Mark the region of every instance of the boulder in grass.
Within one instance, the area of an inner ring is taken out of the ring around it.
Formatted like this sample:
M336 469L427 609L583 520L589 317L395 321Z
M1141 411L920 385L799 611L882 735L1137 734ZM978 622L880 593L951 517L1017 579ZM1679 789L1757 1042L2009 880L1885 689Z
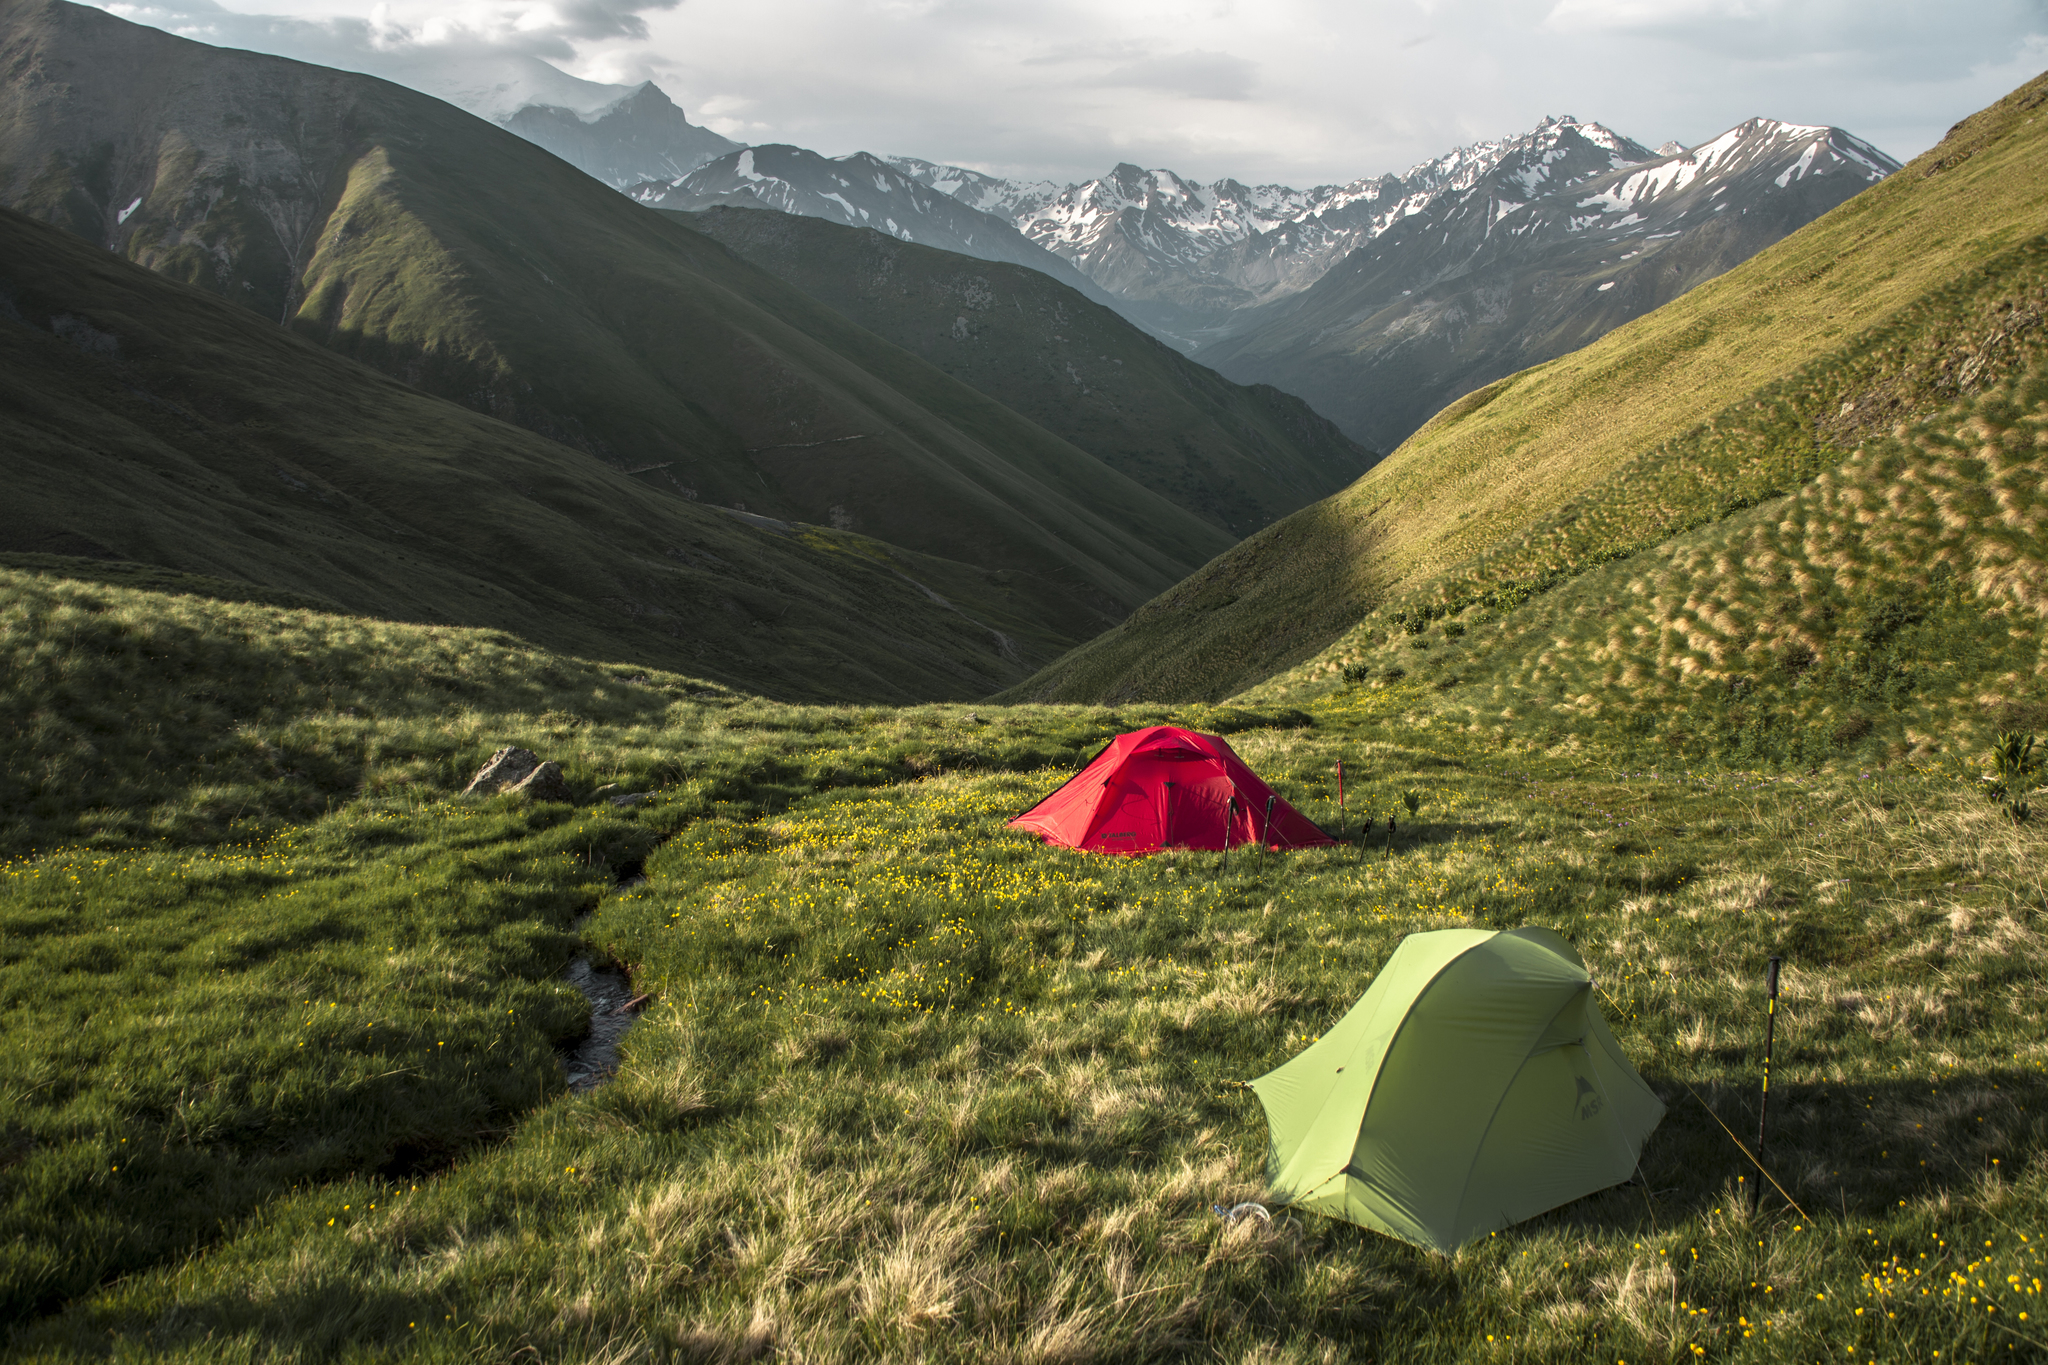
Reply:
M537 800L572 803L574 797L563 776L561 766L552 760L541 763L522 780L503 790Z
M530 750L513 746L499 749L479 770L461 795L492 795L514 787L525 781L542 765L542 761Z

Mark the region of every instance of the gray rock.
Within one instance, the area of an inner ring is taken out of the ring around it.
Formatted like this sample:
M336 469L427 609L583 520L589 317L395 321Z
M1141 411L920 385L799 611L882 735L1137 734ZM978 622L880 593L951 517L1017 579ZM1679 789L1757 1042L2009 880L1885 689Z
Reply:
M574 797L564 778L560 764L551 761L541 763L521 781L503 790L538 800L573 803Z
M609 798L611 804L616 807L628 807L635 806L655 796L654 790L635 793L630 793Z
M461 795L492 795L524 782L542 765L541 761L530 749L507 747L496 751L483 767L479 769Z

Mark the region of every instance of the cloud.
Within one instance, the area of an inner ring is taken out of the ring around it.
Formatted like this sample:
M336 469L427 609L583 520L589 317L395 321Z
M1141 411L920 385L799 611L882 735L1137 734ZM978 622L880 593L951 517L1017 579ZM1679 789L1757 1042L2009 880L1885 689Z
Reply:
M1920 0L1557 0L1543 21L1544 28L1587 41L1651 40L1703 57L1812 69L1828 65L1839 77L1855 71L1873 79L1885 73L1920 82L1960 74L1983 62L1989 49L2017 46L2030 33L2048 31L2048 0L1971 0L1966 13Z
M674 10L681 0L579 0L559 10L557 31L567 38L592 39L616 37L644 40L651 35L642 13Z
M1398 170L1459 145L1527 130L1548 113L1594 118L1643 143L1700 142L1753 115L1843 126L1901 157L1930 147L1952 123L2003 94L2048 63L2048 0L1565 0L1260 0L1256 5L1173 0L503 0L224 0L252 12L232 13L211 0L155 0L118 11L197 38L376 72L454 98L504 98L550 78L532 68L450 87L454 69L544 58L571 99L604 94L571 76L614 82L653 77L694 119L749 142L794 142L835 156L858 150L917 155L1008 175L1069 181L1100 174L1120 161L1173 169L1193 179L1314 185Z
M484 52L573 60L584 45L614 40L644 42L652 36L644 15L677 9L682 0L563 0L559 3L472 3L403 9L384 0L374 4L341 4L309 14L238 12L208 0L102 0L100 7L120 17L219 45L245 47L358 70L356 62L434 52L453 59Z
M1251 87L1257 68L1251 61L1219 52L1191 51L1147 57L1112 68L1098 79L1102 85L1154 90L1193 99L1244 100L1251 98Z

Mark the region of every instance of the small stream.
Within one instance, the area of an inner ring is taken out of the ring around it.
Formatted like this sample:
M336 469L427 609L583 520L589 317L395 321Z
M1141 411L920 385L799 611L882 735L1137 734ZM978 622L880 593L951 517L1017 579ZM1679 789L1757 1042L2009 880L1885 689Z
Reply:
M619 1041L639 1019L639 1011L625 1008L636 1001L628 975L615 967L594 965L587 953L574 959L561 978L582 993L591 1004L590 1030L586 1035L557 1051L571 1092L582 1093L609 1082L617 1069ZM638 864L623 870L617 885L622 890L647 881ZM587 913L571 926L579 936L591 917Z

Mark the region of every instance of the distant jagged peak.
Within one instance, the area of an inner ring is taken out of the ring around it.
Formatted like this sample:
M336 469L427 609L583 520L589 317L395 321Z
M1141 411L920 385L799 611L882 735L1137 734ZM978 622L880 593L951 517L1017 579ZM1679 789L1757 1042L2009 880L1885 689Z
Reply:
M1463 192L1505 168L1519 181L1519 192L1524 199L1572 181L1656 158L1649 149L1600 123L1583 121L1571 115L1547 115L1530 131L1503 139L1475 142L1410 167L1400 178L1410 192Z
M543 98L529 101L498 122L508 124L529 110L562 113L573 117L583 124L590 125L615 116L631 117L661 114L673 109L678 115L684 113L652 79L624 89L606 102L598 103L586 99L573 103L552 103Z
M1901 164L1871 144L1837 127L1791 123L1755 116L1689 149L1681 147L1645 170L1680 187L1698 177L1720 175L1750 169L1765 160L1784 160L1785 168L1774 182L1781 188L1810 174L1825 174L1840 167L1873 183L1898 170Z
M1034 210L1058 195L1064 187L1048 180L1026 181L1003 178L969 168L898 155L883 158L896 170L916 182L976 209L1010 219Z
M1835 127L1793 124L1766 118L1751 118L1709 140L1586 187L1590 195L1577 201L1576 208L1596 208L1603 214L1625 214L1628 222L1641 222L1653 203L1678 201L1684 195L1718 194L1737 181L1754 185L1761 192L1782 191L1811 176L1846 175L1871 184L1900 169L1898 162L1868 143Z

